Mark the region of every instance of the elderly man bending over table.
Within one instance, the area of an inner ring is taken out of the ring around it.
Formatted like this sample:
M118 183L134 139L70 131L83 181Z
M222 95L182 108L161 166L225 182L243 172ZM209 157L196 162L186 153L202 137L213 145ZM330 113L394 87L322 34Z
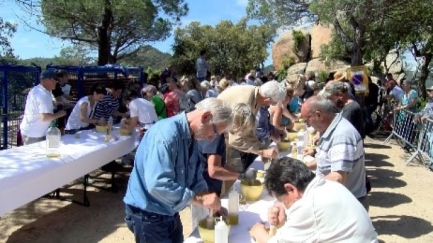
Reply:
M126 209L126 222L129 228L134 234L137 243L183 243L183 227L178 213L189 204L197 205L219 211L221 207L220 200L215 193L209 193L207 185L203 177L203 165L199 158L196 140L212 139L225 132L231 127L233 118L232 108L222 100L214 98L208 98L198 103L194 111L187 113L182 113L167 119L159 121L146 132L137 150L134 167L131 173L124 201Z
M242 85L230 87L222 92L218 97L219 98L233 105L240 103L243 103L249 105L255 117L261 107L267 107L270 105L275 105L283 101L286 96L286 90L283 85L282 85L276 81L270 81L258 87L247 85ZM229 146L240 152L240 154L243 170L244 171L250 166L259 155L265 158L276 158L278 155L278 150L275 148L265 148L257 137L254 130L246 131L240 134L229 134Z
M363 243L377 243L377 234L367 213L352 194L343 186L339 183L316 176L300 161L286 157L270 165L265 178L265 185L269 193L281 203L269 209L269 224L281 227L275 236L271 237L262 223L255 224L249 232L257 243L298 242L340 242Z

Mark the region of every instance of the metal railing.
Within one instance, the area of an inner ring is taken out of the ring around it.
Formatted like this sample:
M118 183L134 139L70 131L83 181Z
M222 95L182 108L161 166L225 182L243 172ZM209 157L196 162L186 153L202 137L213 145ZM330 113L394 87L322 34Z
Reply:
M26 100L27 91L39 83L39 77L41 70L38 66L24 66L5 64L0 64L0 92L1 108L0 115L1 113L0 149L7 149L18 145L18 130L22 117Z
M410 164L416 157L424 165L430 164L430 162L433 162L433 120L429 119L422 121L418 120L417 114L407 110L400 110L398 111L394 111L393 114L392 132L383 143L387 143L393 138L397 138L397 142L401 145L413 151L413 153L406 162L406 165Z
M89 84L95 82L100 83L104 85L111 81L121 81L127 83L132 79L136 79L140 82L141 88L147 80L147 75L141 67L123 67L115 65L101 66L71 66L51 65L47 65L45 69L65 70L69 75L69 83L72 87L72 95L78 99L88 94Z

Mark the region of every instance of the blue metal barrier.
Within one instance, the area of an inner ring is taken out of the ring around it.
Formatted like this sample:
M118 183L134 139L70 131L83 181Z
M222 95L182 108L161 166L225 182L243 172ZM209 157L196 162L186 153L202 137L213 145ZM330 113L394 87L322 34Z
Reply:
M0 86L1 90L0 94L1 106L1 136L0 149L5 149L10 148L13 146L17 146L17 135L19 126L21 121L25 105L27 92L33 87L39 83L39 78L41 70L40 67L34 66L24 66L5 64L0 64Z

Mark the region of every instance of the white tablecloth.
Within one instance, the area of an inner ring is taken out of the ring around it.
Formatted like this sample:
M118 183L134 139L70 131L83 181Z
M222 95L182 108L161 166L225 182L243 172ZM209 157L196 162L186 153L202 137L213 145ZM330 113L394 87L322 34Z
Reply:
M254 243L249 234L249 228L253 226L256 222L267 222L268 218L267 217L268 208L272 206L275 202L275 199L270 196L267 192L265 187L262 195L260 200L255 202L248 202L246 206L241 205L239 216L239 224L235 226L230 226L229 241L231 243ZM194 227L195 229L191 234L183 243L201 243L203 242L199 234L198 229ZM265 164L262 162L261 157L258 157L249 168L254 168L258 170L264 170ZM206 217L203 211L197 210L197 215L192 215L192 220L197 220ZM237 180L233 186L240 193L240 182ZM292 156L288 150L287 152L280 152L280 157ZM228 203L227 195L222 200L222 206L227 207ZM303 160L306 161L310 161L313 159L310 155ZM277 146L273 144L269 146ZM191 211L194 213L194 210Z
M60 158L47 158L45 152L45 141L33 144L0 151L0 216L1 216L54 190L106 164L111 161L120 157L134 150L138 143L135 133L131 136L118 136L115 128L112 134L119 139L116 142L113 138L110 142L104 142L105 135L92 130L86 131L81 131L80 138L76 138L72 135L68 135L62 136L61 154Z
M240 205L239 220L239 224L235 226L231 226L229 236L229 242L238 243L247 243L254 242L249 235L249 228L253 226L256 222L267 222L267 214L268 208L274 204L275 200L270 196L268 194L265 188L260 200L255 202L249 202L245 205ZM199 243L203 242L199 235L197 227L191 234L184 242L187 243ZM258 158L250 167L260 170L264 170L264 166L263 162ZM226 197L222 199L222 206L227 207L228 205L228 200ZM237 191L241 191L240 190L239 180L233 185Z

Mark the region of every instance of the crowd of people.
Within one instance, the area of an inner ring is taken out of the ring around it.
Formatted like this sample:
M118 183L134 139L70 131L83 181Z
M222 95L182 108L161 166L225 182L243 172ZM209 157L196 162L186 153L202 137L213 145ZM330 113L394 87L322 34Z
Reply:
M81 98L74 104L70 95L61 89L67 85L67 73L60 71L46 70L41 73L41 82L28 92L23 119L20 128L23 141L26 145L44 140L45 134L51 122L56 121L65 134L71 134L106 123L110 117L120 117L128 120L128 129L133 130L138 127L144 133L135 155L133 166L124 200L126 213L126 223L135 236L136 242L183 242L183 230L179 212L189 205L196 205L208 208L217 213L223 213L220 201L223 181L232 181L242 177L259 155L264 162L273 161L267 172L265 185L270 195L281 203L274 206L279 210L270 210L269 221L281 226L276 236L270 237L263 224L257 222L249 232L259 242L317 242L330 241L377 242L377 235L368 216L368 194L370 187L365 168L364 141L371 115L384 100L398 102L396 109L405 109L416 112L416 92L408 81L403 81L401 90L394 80L387 80L385 89L380 85L369 83L370 92L363 106L357 101L353 84L346 79L344 74L337 72L325 83L318 82L313 72L276 82L274 75L265 76L260 70L253 70L240 82L215 76L206 81L208 65L203 52L197 65L197 77L183 77L178 80L169 67L161 76L160 85L149 84L142 87L136 81L127 86L119 82L114 82L106 87L99 84L92 85L88 95ZM305 149L302 153L315 157L311 162L305 163L289 158L277 159L280 151L270 143L278 143L300 118L317 132L316 149ZM417 116L418 121L433 117L432 100ZM239 164L228 161L226 151L229 146L239 157ZM433 98L433 86L428 89L429 97ZM344 213L351 211L351 217ZM124 104L126 110L119 109Z

